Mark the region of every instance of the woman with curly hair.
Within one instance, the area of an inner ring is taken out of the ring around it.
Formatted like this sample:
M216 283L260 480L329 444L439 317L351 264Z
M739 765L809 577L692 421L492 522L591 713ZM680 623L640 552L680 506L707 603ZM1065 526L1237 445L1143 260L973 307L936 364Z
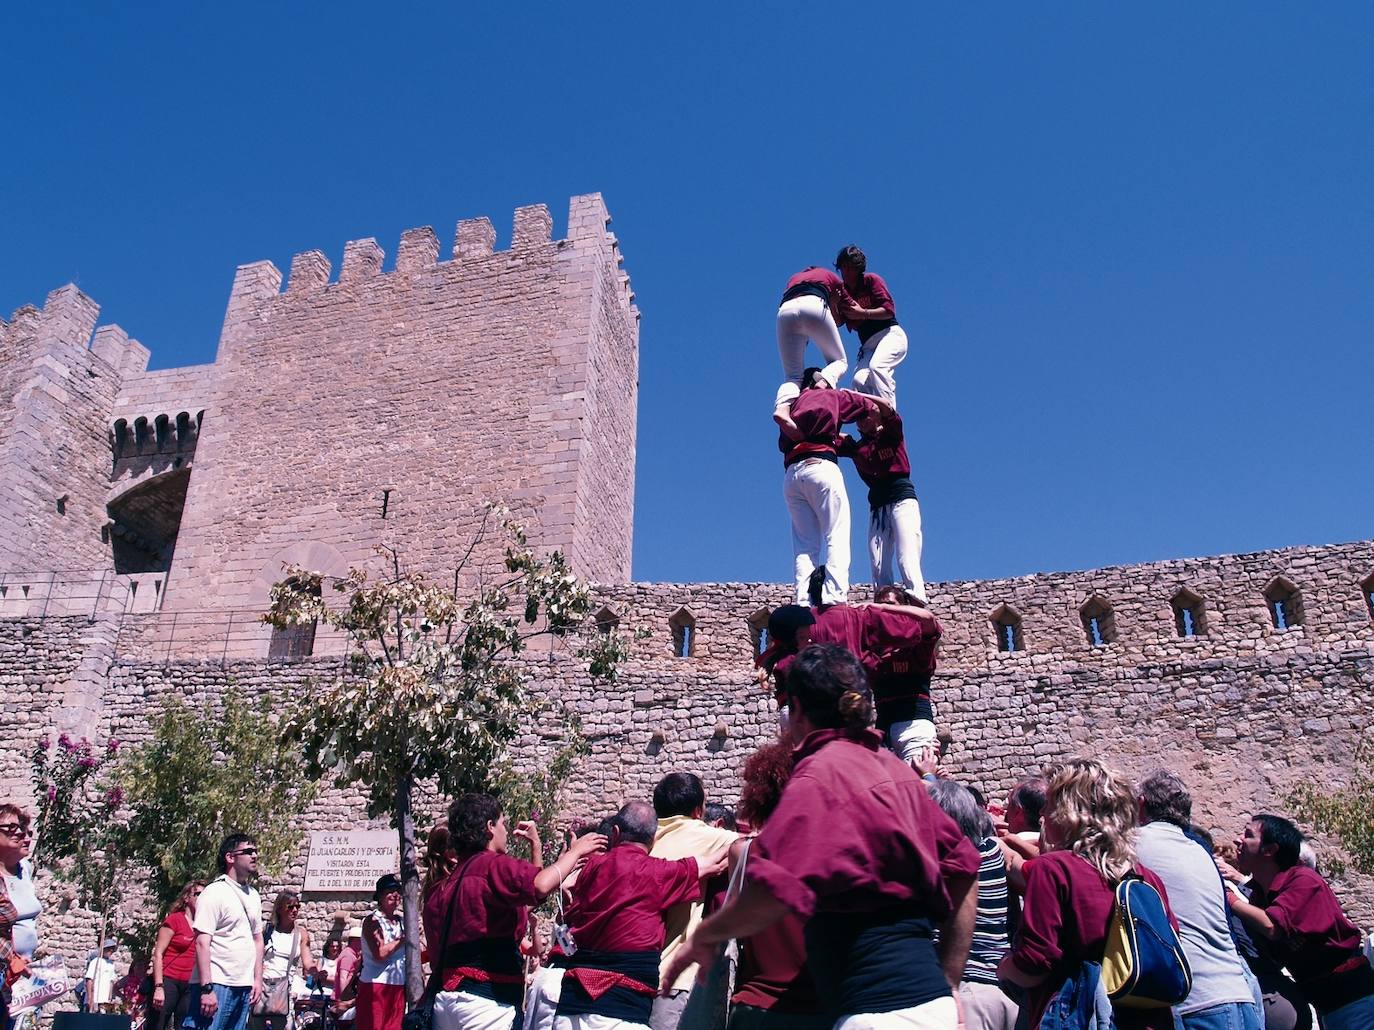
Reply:
M528 907L542 901L594 853L605 849L606 837L595 833L577 839L556 861L544 868L507 854L509 835L501 803L490 794L468 793L455 800L448 812L449 846L457 859L454 870L431 892L424 905L424 929L441 988L434 1003L434 1030L510 1030L520 1015L524 989L523 963L518 946L527 926ZM533 856L542 855L540 836L534 821L518 822L513 834L529 842Z
M1037 1028L1051 999L1084 961L1101 962L1115 905L1115 887L1132 871L1153 886L1168 907L1167 893L1160 879L1137 861L1132 838L1137 822L1137 808L1130 780L1094 760L1074 759L1062 765L1050 778L1042 821L1044 849L1039 857L1025 865L1026 879L1021 923L1015 948L1001 961L997 973L1003 981L1028 989L1023 1009L1029 1013L1028 1030ZM1170 1008L1116 1010L1115 1017L1120 1030L1172 1030L1175 1024Z

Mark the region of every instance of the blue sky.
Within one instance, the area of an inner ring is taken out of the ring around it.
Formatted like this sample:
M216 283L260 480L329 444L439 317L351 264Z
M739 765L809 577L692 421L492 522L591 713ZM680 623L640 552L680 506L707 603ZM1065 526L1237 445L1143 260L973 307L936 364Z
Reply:
M321 247L337 261L347 239L375 235L390 253L404 228L432 223L446 239L457 217L491 216L505 245L515 205L548 202L561 233L570 194L604 192L643 313L635 578L654 580L786 580L790 571L789 533L768 407L779 376L772 322L785 278L857 241L892 288L913 349L898 378L926 523L927 578L975 578L1369 537L1374 443L1374 8L1363 4L951 5L393 5L25 4L1 12L0 309L7 313L72 279L153 350L155 368L211 360L235 264ZM866 580L863 489L855 478L855 580Z

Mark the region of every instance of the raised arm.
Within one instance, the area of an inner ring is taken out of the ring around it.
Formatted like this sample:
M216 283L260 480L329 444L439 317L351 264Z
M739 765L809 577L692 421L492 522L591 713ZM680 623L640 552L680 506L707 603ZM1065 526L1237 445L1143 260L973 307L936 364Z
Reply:
M541 898L546 897L560 886L563 880L582 867L591 855L606 850L606 839L602 834L591 833L573 841L570 847L552 863L537 874L534 880L534 886Z

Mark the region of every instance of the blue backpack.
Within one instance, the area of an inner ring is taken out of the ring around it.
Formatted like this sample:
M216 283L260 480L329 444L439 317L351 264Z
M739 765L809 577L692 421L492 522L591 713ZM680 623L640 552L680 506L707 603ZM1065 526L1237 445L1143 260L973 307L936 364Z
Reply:
M1158 890L1135 873L1129 873L1116 887L1115 907L1108 933L1101 969L1103 985L1114 1007L1144 1009L1166 1008L1181 1003L1191 991L1191 971L1178 934L1171 923L1163 900Z

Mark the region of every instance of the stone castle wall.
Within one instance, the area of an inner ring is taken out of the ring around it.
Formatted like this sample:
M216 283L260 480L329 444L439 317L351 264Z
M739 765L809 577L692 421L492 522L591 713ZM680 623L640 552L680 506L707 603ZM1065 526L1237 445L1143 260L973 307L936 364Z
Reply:
M999 799L1018 777L1074 755L1097 755L1137 776L1162 765L1177 771L1195 791L1195 819L1219 835L1236 834L1247 816L1259 810L1286 811L1288 794L1299 781L1348 781L1354 748L1369 726L1374 688L1374 623L1368 581L1374 562L1374 541L983 582L933 584L930 594L949 641L933 686L938 724L953 737L947 761L955 775ZM756 615L787 599L788 587L773 584L634 584L600 590L603 617L650 630L613 687L591 683L559 649L531 655L532 690L579 717L592 749L565 790L565 816L571 820L605 813L627 798L647 796L663 773L686 768L702 774L714 798L734 802L742 759L776 732L776 711L753 677ZM321 658L292 662L168 657L148 633L167 613L124 615L114 632L108 676L99 700L95 733L137 742L162 698L171 695L211 706L230 684L286 700L337 673L337 659ZM27 799L27 755L89 649L91 619L64 617L0 619L0 730L9 744L0 755L0 791ZM359 795L330 790L302 820L301 831L362 826L364 808ZM557 707L522 735L517 753L531 765L554 749L564 730ZM1298 588L1302 623L1276 630L1264 592L1277 576ZM1078 610L1095 596L1108 604L1115 621L1115 640L1091 646ZM1180 639L1170 601L1184 587L1201 600L1205 634ZM1351 874L1337 884L1345 903L1366 924L1374 922L1373 880ZM1020 616L1025 651L997 651L990 614L1010 607ZM694 628L692 655L676 657L673 630L686 618ZM310 918L322 923L341 898L310 899ZM300 883L304 853L291 869L278 871L278 883ZM61 932L79 935L87 917L74 912Z

